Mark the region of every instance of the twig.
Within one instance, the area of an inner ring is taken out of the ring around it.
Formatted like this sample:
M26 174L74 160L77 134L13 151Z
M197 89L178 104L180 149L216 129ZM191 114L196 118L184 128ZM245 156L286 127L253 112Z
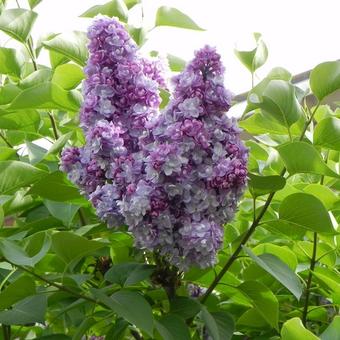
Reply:
M63 285L54 282L49 280L38 274L33 271L30 270L23 266L19 265L13 263L7 259L1 259L20 269L21 270L26 272L40 280L44 282L45 282L51 286L55 287L76 297L89 301L89 302L101 305L107 308L107 306L92 298L91 297L81 293L79 293Z
M5 142L8 147L14 149L13 145L12 145L2 133L1 131L0 134L0 138Z
M48 112L48 115L50 119L51 124L53 131L54 136L56 140L60 137L59 136L57 129L55 120L52 114L53 113Z
M312 282L312 277L313 273L316 263L317 243L317 234L315 231L313 234L313 250L312 257L310 265L309 273L307 281L306 291L305 296L305 300L302 318L302 322L305 327L306 325L310 295L310 290Z

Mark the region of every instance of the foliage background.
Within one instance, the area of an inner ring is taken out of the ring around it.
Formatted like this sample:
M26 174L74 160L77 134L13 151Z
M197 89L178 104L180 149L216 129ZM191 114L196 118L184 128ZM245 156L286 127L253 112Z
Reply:
M340 331L339 237L337 231L339 220L339 165L340 135L339 110L334 94L340 87L340 62L325 62L314 68L310 76L310 90L305 91L292 84L290 72L276 67L258 84L253 76L255 86L249 93L245 112L240 121L250 153L249 166L249 186L233 224L225 225L225 241L216 267L206 270L192 268L189 272L178 274L176 297L169 297L155 276L159 271L152 256L134 248L132 235L123 230L109 230L97 219L91 206L58 169L60 152L65 144L80 145L84 142L77 114L81 102L80 85L87 56L86 39L81 31L67 36L53 34L42 39L32 39L30 32L38 18L39 0L29 0L21 9L1 3L0 29L22 47L14 50L4 45L0 49L0 71L2 83L0 90L0 257L0 322L2 326L2 338L80 339L84 336L106 335L108 339L191 339L211 338L216 339L338 339ZM184 13L162 7L157 12L155 23L160 26L175 26L183 29L200 30L199 26ZM251 51L236 51L236 55L252 75L268 59L266 46L259 35L255 35L257 47ZM125 23L131 7L139 6L138 1L130 0L116 1L91 9L84 15L91 17L99 13L117 16ZM143 28L129 26L129 31L140 46L149 34ZM177 73L184 65L183 60L169 56L170 67ZM191 297L192 287L209 290L200 298ZM41 63L39 57L42 50L49 54L49 64Z

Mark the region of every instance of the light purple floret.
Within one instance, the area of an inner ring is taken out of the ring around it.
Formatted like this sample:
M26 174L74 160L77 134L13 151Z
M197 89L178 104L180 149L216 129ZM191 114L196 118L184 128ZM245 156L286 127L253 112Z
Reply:
M147 61L138 54L136 46L121 24L112 19L98 19L88 31L90 56L85 71L87 75L83 88L85 100L81 112L81 124L86 137L85 147L64 149L61 169L68 173L69 179L78 185L93 204L99 217L111 226L126 224L135 237L136 247L158 251L172 263L184 270L195 264L204 268L214 264L223 239L223 225L232 219L246 184L247 172L247 150L239 138L240 131L234 120L228 118L225 113L231 106L231 94L223 85L224 69L219 56L213 48L207 46L195 53L195 58L188 64L184 71L173 78L173 95L167 107L160 113L159 108L160 101L159 88L168 88L163 74L163 68L153 61Z

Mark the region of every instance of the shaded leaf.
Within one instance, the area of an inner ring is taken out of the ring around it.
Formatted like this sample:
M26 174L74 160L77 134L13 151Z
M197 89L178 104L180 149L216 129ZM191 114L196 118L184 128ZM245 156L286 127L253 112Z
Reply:
M156 321L156 328L164 340L189 340L191 339L189 330L186 324L183 319L176 315L165 315L160 319Z
M265 286L261 283L254 281L247 281L238 286L238 288L249 300L254 307L268 323L270 325L274 328L278 329L279 308L279 304L277 299L273 293Z
M271 254L264 254L257 256L248 248L244 247L245 252L262 268L266 271L276 279L284 286L299 300L303 292L303 288L301 283L295 273L289 268L287 264L286 264L277 257Z
M146 300L138 292L128 291L119 291L115 293L110 297L106 295L101 290L92 288L91 291L93 296L110 308L117 314L144 331L152 337L153 331L153 319L152 310L150 306Z
M46 172L41 170L26 163L17 161L0 161L0 174L1 172L0 181L0 194L4 194L9 193L15 190L32 184L36 182L44 176L48 175Z
M249 180L248 184L251 194L255 197L278 191L284 187L286 182L284 178L281 176L275 176L277 175L269 176L260 176L253 174L249 173L248 176L249 176Z
M330 149L340 151L340 119L334 117L330 117L322 120L317 124L314 133L314 144Z
M10 307L17 302L23 299L36 293L35 283L31 277L24 275L26 276L21 276L16 280L6 287L0 294L0 310L2 310Z
M282 202L279 209L279 215L280 219L290 223L297 227L304 228L315 232L329 234L334 234L335 232L329 215L325 207L319 199L312 195L304 193L295 193L285 198Z
M318 151L310 144L303 142L291 142L283 145L278 146L277 149L284 162L289 173L291 175L298 173L310 173L329 176L338 178L339 176L326 165ZM296 157L292 157L292 155L296 155Z
M102 248L106 246L106 244L101 242L91 240L87 240L85 237L79 236L71 232L62 231L52 235L52 245L53 249L56 253L64 262L68 264L76 260L93 253Z
M20 94L16 97L9 107L9 109L13 110L36 109L60 109L60 110L76 112L80 109L80 96L77 92L67 91L63 89L59 86L53 83L49 82L45 82L37 85L31 88L25 90Z
M28 297L14 305L12 309L5 311L0 311L0 323L7 325L25 325L38 322L43 323L45 319L45 314L47 306L47 296L42 294Z

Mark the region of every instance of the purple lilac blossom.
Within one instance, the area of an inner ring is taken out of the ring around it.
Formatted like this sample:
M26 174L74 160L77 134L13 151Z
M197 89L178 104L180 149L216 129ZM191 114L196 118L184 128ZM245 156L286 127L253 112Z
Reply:
M228 118L225 113L230 108L231 94L223 85L224 68L219 57L214 48L207 46L195 53L195 58L188 65L185 70L173 79L174 86L173 97L163 112L155 118L148 121L146 125L152 135L153 141L144 146L145 178L146 183L143 190L131 194L121 206L124 213L134 217L128 223L130 230L135 234L138 246L159 250L173 264L184 270L195 264L203 268L213 265L216 261L216 255L222 244L223 236L223 224L229 222L234 216L238 202L245 188L247 175L247 150L239 138L240 131L233 120ZM127 202L136 200L143 202L146 214L142 214Z
M79 148L70 148L63 151L61 169L68 173L69 179L76 184L92 203L96 209L97 215L111 226L117 226L124 223L124 218L119 207L119 202L123 200L126 191L131 189L140 178L142 171L142 157L140 153L139 138L147 133L145 123L149 117L158 114L158 107L160 102L159 87L166 87L165 79L162 75L165 70L157 60L147 60L142 58L137 51L137 47L122 25L114 19L100 18L95 21L88 31L90 57L85 68L86 78L83 84L84 101L80 114L80 122L86 138L86 146Z
M235 122L226 115L231 103L231 94L223 85L224 68L219 56L213 48L207 46L196 53L194 58L183 71L173 79L173 96L165 109L160 113L159 108L160 101L159 88L167 89L163 68L159 63L142 58L138 53L136 46L122 25L113 19L97 19L88 31L90 56L85 71L87 77L83 84L84 102L80 115L81 125L87 139L83 148L68 148L63 151L61 169L68 173L69 179L79 186L84 194L89 198L96 209L97 215L111 226L126 224L135 237L136 246L145 249L156 250L166 257L170 263L184 270L193 265L207 267L216 263L216 255L222 244L223 234L223 225L232 219L246 184L247 151L239 137L240 132Z

